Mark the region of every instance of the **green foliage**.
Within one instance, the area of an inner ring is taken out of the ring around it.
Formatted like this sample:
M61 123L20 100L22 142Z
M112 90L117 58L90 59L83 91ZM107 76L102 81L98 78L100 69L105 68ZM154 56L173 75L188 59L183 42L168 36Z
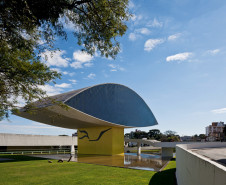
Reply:
M162 138L162 132L161 134L160 130L156 129L151 129L153 130L149 130L148 134L149 138L155 139L156 140L160 140L161 136Z
M226 124L223 129L224 136L226 136Z
M128 7L128 0L97 0L33 0L1 0L0 3L0 89L0 119L9 115L9 110L13 109L17 110L18 97L25 100L26 104L46 96L45 92L40 89L40 86L50 82L54 82L55 79L60 78L60 74L50 70L50 68L40 61L40 53L46 50L55 50L54 46L54 42L57 36L67 40L67 34L64 28L64 24L69 21L75 28L74 34L77 39L77 43L87 52L92 55L99 49L102 56L110 57L114 58L119 51L119 43L116 39L124 34L127 28L125 21L129 19Z
M137 130L134 132L129 133L131 134L125 134L125 137L132 139L140 139L144 138L153 139L164 142L176 142L180 141L180 136L178 135L174 135L177 133L174 131L169 130L165 132L164 133L164 134L159 131L161 130L155 129L151 129L153 130L149 130L149 132L148 132Z

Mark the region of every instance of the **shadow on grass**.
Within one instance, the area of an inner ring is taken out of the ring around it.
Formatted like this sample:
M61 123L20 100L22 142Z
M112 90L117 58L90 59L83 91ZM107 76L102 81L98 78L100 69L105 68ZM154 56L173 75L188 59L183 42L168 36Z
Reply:
M175 173L176 169L170 169L166 170L159 172L155 174L154 175L151 179L149 183L149 185L176 185L176 180Z
M151 179L149 183L149 185L177 185L175 173L176 172L176 168L170 168L172 169L167 169L160 172L155 173ZM172 159L171 160L171 161L175 161L175 158L174 158Z
M0 163L16 162L22 161L26 161L39 160L47 160L46 158L34 157L22 155L0 155L0 158L5 158L10 160L5 160L1 161L0 159Z

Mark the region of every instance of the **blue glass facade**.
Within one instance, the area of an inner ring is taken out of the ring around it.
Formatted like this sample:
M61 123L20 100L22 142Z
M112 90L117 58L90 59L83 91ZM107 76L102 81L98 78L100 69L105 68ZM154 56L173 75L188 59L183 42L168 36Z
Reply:
M125 126L138 127L152 126L158 124L155 117L150 109L141 97L132 90L122 85L116 84L100 84L102 85L97 85L86 89L71 97L64 103L74 108L94 117L113 123L123 125Z

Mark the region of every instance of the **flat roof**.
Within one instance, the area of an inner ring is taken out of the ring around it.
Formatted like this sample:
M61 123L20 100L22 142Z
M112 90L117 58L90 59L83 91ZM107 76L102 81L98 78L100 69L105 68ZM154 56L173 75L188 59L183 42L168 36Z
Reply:
M192 152L194 152L205 157L209 158L209 159L218 163L226 167L226 147L221 147L223 148L208 148L196 149L192 149Z

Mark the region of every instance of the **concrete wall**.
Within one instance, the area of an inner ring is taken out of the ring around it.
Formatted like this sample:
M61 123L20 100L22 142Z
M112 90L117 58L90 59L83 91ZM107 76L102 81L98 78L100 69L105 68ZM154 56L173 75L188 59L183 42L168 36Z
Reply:
M62 146L77 145L77 137L65 136L55 136L37 135L31 135L13 134L0 134L0 146Z
M226 167L223 166L209 159L191 151L190 149L206 148L217 147L226 147L226 143L221 143L217 142L219 143L202 143L178 145L176 147L176 157L177 167L176 171L177 181L178 185L226 185Z

